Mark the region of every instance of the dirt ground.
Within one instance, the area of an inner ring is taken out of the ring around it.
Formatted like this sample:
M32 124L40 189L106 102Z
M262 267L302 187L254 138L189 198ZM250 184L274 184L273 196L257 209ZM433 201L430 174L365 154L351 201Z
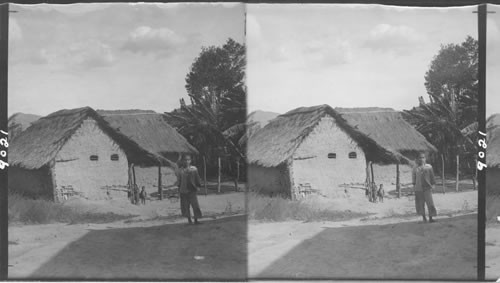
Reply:
M62 279L66 278L85 279L224 279L244 279L247 275L247 219L243 214L245 206L245 193L227 193L220 195L199 196L200 205L205 217L202 225L187 225L185 220L174 216L179 215L179 202L172 202L168 200L148 202L145 206L132 205L125 200L103 201L94 201L71 200L66 204L81 211L108 212L137 215L132 219L105 224L82 224L10 225L9 230L9 278L16 279L28 278L33 279Z
M420 223L420 218L414 215L414 199L405 197L401 199L387 199L382 203L370 203L358 192L352 191L343 199L332 200L317 198L310 199L313 205L335 209L372 213L369 217L340 222L307 222L289 221L274 223L268 223L253 221L249 222L249 278L282 278L315 279L337 278L341 279L354 278L383 278L402 279L406 278L433 279L475 279L477 275L476 265L477 259L477 191L467 191L458 193L434 194L434 199L439 214L437 223Z
M439 278L475 279L476 273L477 191L433 195L439 215L437 224L420 224L414 213L413 200L406 197L401 199L388 198L382 203L369 203L361 192L352 191L344 198L334 200L315 198L308 200L314 205L340 211L350 210L370 213L370 216L341 222L307 222L290 221L269 223L253 221L248 222L244 214L245 193L228 193L217 195L199 196L200 204L206 218L201 226L190 226L175 216L179 214L179 202L167 200L149 202L144 206L135 206L125 200L91 202L78 200L70 201L66 204L82 211L105 212L137 216L131 219L105 224L81 224L11 225L9 229L9 278L14 279L145 279L183 279L242 280L248 276L262 278Z

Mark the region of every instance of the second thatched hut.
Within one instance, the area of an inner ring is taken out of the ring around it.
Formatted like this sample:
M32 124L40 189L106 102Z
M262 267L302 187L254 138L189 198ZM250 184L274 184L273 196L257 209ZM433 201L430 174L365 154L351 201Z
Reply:
M396 183L396 167L402 167L402 180L408 180L411 160L410 155L420 151L432 152L436 150L423 136L401 118L398 112L389 109L371 108L343 109L334 109L327 105L303 107L292 110L272 120L263 128L250 137L248 144L249 186L251 190L271 194L280 194L295 198L313 192L334 198L344 193L344 186L363 184L371 177L378 183ZM375 164L371 175L371 164Z

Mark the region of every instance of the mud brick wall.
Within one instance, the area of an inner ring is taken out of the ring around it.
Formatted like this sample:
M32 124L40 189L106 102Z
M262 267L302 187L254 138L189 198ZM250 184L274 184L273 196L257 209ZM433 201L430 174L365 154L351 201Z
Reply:
M250 191L258 192L263 194L270 195L275 195L279 194L287 196L290 196L290 179L285 164L277 167L264 167L256 165L248 165L248 186Z
M373 164L373 168L374 172L375 182L377 185L384 184L384 189L387 193L387 191L396 189L396 164L387 165L383 165ZM412 167L408 165L399 165L400 175L400 180L401 184L407 184L412 182Z
M14 166L8 168L8 188L10 192L17 193L28 197L49 199L53 198L52 184L49 169L45 166L39 169L34 170L30 170Z
M140 190L144 186L146 191L149 195L158 191L158 167L145 167L135 166L136 179L136 183ZM162 186L165 190L169 186L173 186L177 179L173 168L169 167L161 166L162 182ZM168 188L173 189L174 187Z
M309 184L312 190L318 190L324 195L330 197L335 197L343 195L344 188L338 186L347 183L364 183L366 176L366 159L363 151L349 135L339 128L332 117L324 117L294 153L292 167L294 187L298 187L302 184ZM356 152L356 158L348 158L351 152ZM328 158L329 153L334 153L337 158Z
M55 173L56 184L58 191L70 186L77 192L86 198L95 200L109 198L106 193L107 187L119 187L126 188L128 180L128 162L125 154L121 148L107 135L99 128L95 120L89 118L83 122L81 126L66 143L56 156ZM89 159L92 154L98 156L98 160L94 161ZM118 154L118 160L110 160L113 154ZM126 192L124 195L126 199Z

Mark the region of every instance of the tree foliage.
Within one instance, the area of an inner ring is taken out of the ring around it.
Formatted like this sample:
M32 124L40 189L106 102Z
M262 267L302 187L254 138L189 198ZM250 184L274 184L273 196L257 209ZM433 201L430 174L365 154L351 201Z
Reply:
M466 160L462 164L462 169L474 169L474 156L476 149L474 142L476 137L476 131L471 131L477 124L477 112L478 96L477 81L478 42L469 36L460 44L453 44L443 45L432 61L428 70L425 75L425 85L431 102L425 103L422 98L419 106L404 112L405 118L433 144L445 158L446 166L449 172L456 165L455 160L456 155L461 155Z
M180 108L170 113L166 113L167 118L190 143L194 145L207 160L210 165L215 166L218 157L231 158L244 158L245 150L239 145L238 140L245 132L246 106L246 88L244 83L246 62L245 51L245 46L230 38L222 47L213 46L203 47L200 54L194 61L189 72L186 77L186 89L189 97L190 105L186 104L183 98L180 102Z
M463 116L462 122L467 123L477 119L478 83L477 74L478 76L478 42L470 36L469 36L460 44L454 44L442 45L440 50L431 63L429 70L425 73L425 86L429 95L431 102L433 102L435 97L445 97L449 103L452 110L456 112L460 111Z

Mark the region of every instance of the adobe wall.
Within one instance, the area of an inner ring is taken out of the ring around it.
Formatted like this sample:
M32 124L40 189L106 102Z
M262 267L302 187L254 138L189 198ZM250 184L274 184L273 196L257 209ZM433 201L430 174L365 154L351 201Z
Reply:
M53 198L52 184L51 180L50 173L47 167L45 166L39 169L34 170L30 170L15 166L10 166L12 167L8 167L8 186L9 192L17 193L27 197L34 198L54 199Z
M344 188L338 186L342 184L364 183L366 178L366 159L363 151L351 137L336 125L334 118L330 117L324 117L297 149L293 156L292 171L293 182L296 190L302 190L299 188L310 188L318 191L322 194L328 197L335 197L343 195ZM356 158L349 158L349 152L356 152ZM335 153L337 158L328 158L329 153Z
M397 165L395 164L387 165L383 165L373 164L374 175L376 184L384 184L384 191L392 190L396 188L396 169ZM400 175L400 184L412 184L412 167L408 165L399 165Z
M252 191L268 195L277 195L290 196L290 181L288 173L285 164L277 167L266 167L250 164L248 167L248 180L247 182L249 190Z
M144 185L146 191L149 195L158 192L158 167L141 167L136 165L135 167L136 179L136 183L140 190ZM161 167L162 181L162 187L166 190L168 186L172 186L176 181L176 177L174 169L170 167L163 166ZM201 177L202 179L201 172L199 172Z
M84 121L81 126L66 143L55 158L55 179L59 196L70 187L84 197L92 200L105 199L110 197L127 197L126 191L128 180L128 162L124 151L107 135L101 130L94 119L89 118ZM111 160L111 154L118 154L118 160ZM90 155L98 155L97 161L90 160Z

